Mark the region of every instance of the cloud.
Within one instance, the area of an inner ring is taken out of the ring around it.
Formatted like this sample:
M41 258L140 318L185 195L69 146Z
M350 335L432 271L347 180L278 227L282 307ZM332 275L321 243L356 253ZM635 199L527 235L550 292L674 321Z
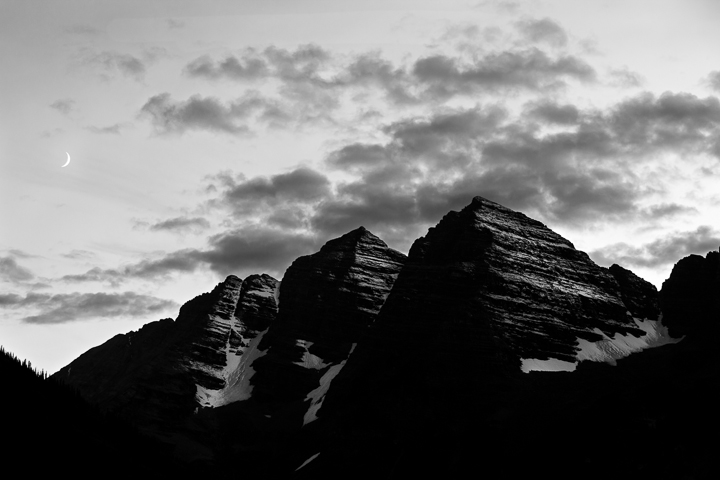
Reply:
M328 85L333 84L321 76L322 70L330 64L333 58L330 52L316 45L300 45L293 51L272 46L266 48L260 52L251 48L246 49L238 56L228 56L223 60L215 62L208 56L202 56L192 61L185 67L184 71L188 76L215 79L225 78L240 81L249 81L272 77L280 79L288 83L306 83Z
M124 276L120 270L112 269L102 269L98 267L95 267L82 274L71 274L65 275L59 279L66 282L107 282L113 286L117 286L124 281L128 279L128 277Z
M581 59L571 55L550 56L539 48L518 49L480 54L472 49L453 56L438 54L417 59L407 65L396 65L374 52L368 52L346 56L336 55L316 45L303 45L292 51L271 46L261 51L249 48L238 54L215 60L208 56L199 57L186 65L183 72L190 77L214 80L225 79L249 84L274 80L277 93L286 101L298 102L327 110L338 107L342 95L347 92L378 92L396 105L414 105L424 102L442 102L459 95L465 96L506 91L548 91L563 87L568 79L590 82L595 79L595 70ZM547 20L527 24L534 35L558 41L557 30L553 34L551 21Z
M562 105L546 100L540 102L536 102L526 105L526 113L531 117L547 123L563 125L575 125L578 121L580 113L576 106L569 104Z
M707 85L713 90L720 93L720 71L713 71L707 76L706 81Z
M133 317L144 317L152 315L158 316L170 309L176 309L179 305L172 301L132 292L116 293L75 293L66 294L54 294L28 293L25 297L15 294L0 294L0 308L28 308L39 309L40 313L22 318L25 323L43 324L52 324L100 318Z
M471 63L465 63L456 58L443 55L435 55L416 60L412 72L416 78L426 86L426 92L435 98L445 98L460 94L470 94L478 92L494 92L511 90L549 91L565 86L565 79L573 79L585 82L595 81L595 71L591 66L579 58L569 55L562 55L553 59L537 47L524 50L491 53Z
M618 145L622 147L629 153L636 152L646 154L669 149L679 152L712 153L716 145L717 136L720 132L720 101L715 97L700 98L689 93L678 93L666 92L657 97L649 93L642 94L623 102L616 106L608 117L611 131Z
M65 28L64 30L66 33L83 36L96 36L102 33L99 29L88 25L78 24Z
M222 181L222 195L217 201L234 210L244 213L268 206L274 207L283 204L291 203L296 204L310 204L321 200L330 194L330 182L327 177L307 167L299 167L289 172L266 177L258 177L246 180L243 176L235 178L229 177L215 178Z
M211 227L209 221L204 218L198 217L176 217L167 220L159 221L149 226L149 230L153 231L192 232L197 232Z
M0 257L0 280L13 282L14 283L22 282L30 280L34 278L34 276L30 270L18 264L16 260L12 257L8 256L6 257Z
M360 226L364 226L386 240L400 242L400 249L407 249L414 238L409 238L425 225L420 221L415 192L401 189L394 191L386 185L376 186L363 182L356 182L344 186L342 191L345 195L321 204L314 213L311 219L313 228L327 238L341 235Z
M692 162L685 152L709 152L720 126L720 106L716 97L700 98L686 93L667 93L660 95L640 94L600 110L547 100L527 102L518 114L493 103L466 108L436 108L431 114L408 116L382 126L383 141L352 141L327 153L325 165L341 172L343 180L334 182L318 171L304 166L272 176L248 178L226 172L212 177L208 190L216 195L203 207L230 211L228 232L210 237L206 247L180 250L114 269L92 269L82 274L65 276L64 281L98 281L116 283L129 279L151 280L203 268L222 274L280 272L295 258L316 248L321 242L363 225L400 250L408 250L409 244L450 210L462 208L477 194L558 225L586 225L611 221L658 220L693 211L678 204L647 205L647 200L663 189L662 179L649 183L645 180L655 171L657 153L676 154L674 161ZM219 120L187 113L190 104L175 104L166 97L157 101L167 106L165 130L182 129L201 121L223 128ZM156 223L158 229L188 226L191 220L180 217ZM219 117L231 115L232 105L209 100ZM649 253L673 249L665 244L648 249Z
M284 271L297 257L311 253L319 247L318 239L311 235L264 227L256 226L237 229L210 238L210 249L197 252L196 257L205 263L214 271L221 275L225 275L237 272L269 273L281 276Z
M611 80L610 85L623 88L633 88L642 86L644 83L643 77L639 74L630 70L625 67L612 69L609 72Z
M123 129L123 125L117 122L116 124L104 127L99 127L93 126L85 127L90 131L94 133L101 134L119 134L122 127Z
M163 93L152 97L143 105L140 112L141 116L149 117L158 134L178 134L190 130L202 130L234 134L246 134L250 131L247 125L238 121L245 120L255 111L264 106L263 100L258 97L251 95L237 101L226 104L213 97L202 97L198 95L194 95L184 102L174 102L169 93Z
M235 80L255 80L264 78L270 75L269 66L265 60L254 55L254 51L251 52L252 57L239 58L230 56L219 62L215 62L207 55L198 58L189 63L184 70L187 75L193 77L201 77L213 79L225 78Z
M562 47L567 44L568 38L564 29L554 21L548 18L536 20L524 20L514 23L517 29L526 41L534 43L544 42L556 47Z
M713 96L703 99L688 94L668 92L662 95L640 94L603 110L581 109L574 105L557 103L546 100L527 103L521 115L515 116L498 106L438 111L429 116L409 118L389 124L382 130L390 139L386 142L353 142L331 151L326 160L329 166L355 175L355 179L338 185L335 194L319 204L310 218L313 227L324 234L338 234L359 224L379 233L387 231L406 244L417 225L436 222L447 210L462 207L475 195L482 195L513 208L522 210L562 224L631 220L641 218L654 220L683 213L692 213L692 209L673 204L642 207L642 199L664 187L662 182L644 183L636 167L651 168L658 152L678 155L679 161L693 162L682 154L689 151L711 153L720 125L718 102ZM560 127L548 131L545 126Z
M489 138L506 118L507 113L503 108L491 107L440 111L429 117L423 117L398 121L386 127L384 131L392 137L392 146L404 157L423 161L423 163L440 164L446 169L451 162L462 166L468 162L467 154L474 150L482 140Z
M391 160L389 158L390 153L385 146L378 144L372 144L354 143L345 146L331 153L327 161L332 165L347 170L358 170L366 168L372 168L386 163Z
M180 29L184 27L185 27L185 22L178 20L170 18L169 17L166 21L168 28L172 30L175 29Z
M22 296L15 294L12 293L8 294L0 294L0 307L12 307L21 304L23 300Z
M20 258L36 258L39 256L31 254L19 249L10 249L6 251L15 257Z
M58 111L64 115L68 115L72 111L75 109L75 101L71 99L67 98L65 99L60 99L50 104L50 107Z
M119 73L122 75L133 78L138 81L142 81L146 72L146 65L142 60L135 56L128 54L111 51L103 51L99 52L89 49L82 49L78 55L77 59L81 65L87 66L98 67L109 73Z
M61 255L66 258L77 259L89 259L93 258L97 255L91 251L75 249L67 253Z
M268 273L280 276L286 267L298 256L310 253L318 246L318 239L313 235L303 232L296 232L269 226L247 225L244 227L212 236L208 240L208 247L201 249L184 249L168 253L153 259L147 259L115 269L107 269L93 268L84 273L64 276L60 279L67 282L106 282L115 286L129 280L153 280L167 277L176 273L190 273L204 267L222 276L259 273Z
M180 272L191 273L199 267L201 262L197 255L198 251L193 249L183 249L156 259L147 259L116 269L103 269L95 267L81 274L72 274L61 277L62 282L106 282L113 286L117 286L129 280L137 279L150 280L166 277L173 273Z
M603 264L617 263L623 265L652 268L672 264L691 254L699 254L704 255L709 251L717 251L720 246L720 232L709 226L700 226L694 231L676 232L658 240L636 247L623 243L619 243L607 246L589 253L596 262Z
M643 210L644 215L651 219L658 219L676 216L682 214L692 214L698 212L696 208L686 206L674 203L662 203L664 204L654 205Z

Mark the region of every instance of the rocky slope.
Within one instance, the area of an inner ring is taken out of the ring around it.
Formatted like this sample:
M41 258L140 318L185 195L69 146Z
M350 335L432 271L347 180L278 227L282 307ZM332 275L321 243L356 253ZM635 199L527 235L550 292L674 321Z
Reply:
M669 328L671 335L679 336L700 331L710 333L720 329L720 251L711 251L704 257L697 255L691 255L680 260L674 267L669 278L664 282L661 291L660 302L664 317L663 323Z
M246 359L252 355L259 336L268 329L277 312L275 293L279 282L268 275L248 277L244 282L232 275L209 292L201 295L183 305L176 320L166 319L145 325L138 331L115 336L107 342L90 350L52 376L78 389L85 398L129 419L153 432L175 431L179 425L201 406L217 405L247 393L250 374Z
M394 283L406 258L403 254L391 249L382 240L361 227L336 239L329 241L315 254L298 258L286 271L280 293L280 307L277 319L258 347L266 353L253 364L257 372L253 380L253 400L262 406L264 414L280 417L297 426L312 421L332 380L340 371L348 357L367 329L374 321Z

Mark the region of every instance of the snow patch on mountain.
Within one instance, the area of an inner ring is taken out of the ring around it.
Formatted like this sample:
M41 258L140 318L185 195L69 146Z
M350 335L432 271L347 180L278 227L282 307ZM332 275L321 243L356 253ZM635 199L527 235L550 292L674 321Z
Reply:
M302 463L299 467L294 470L297 471L304 467L309 463L319 456L321 452L318 452L310 457Z
M267 330L264 330L254 337L247 339L243 337L242 342L245 347L238 348L236 353L230 352L230 346L226 346L227 362L221 373L222 377L225 381L225 387L218 390L210 389L197 385L196 401L204 407L217 407L250 398L253 386L249 382L255 372L252 366L253 362L267 353L267 352L258 348L261 341Z
M306 341L301 339L296 340L296 345L304 348L303 356L301 360L293 363L308 369L313 369L320 370L331 365L332 364L326 364L323 359L315 355L310 353L308 349L313 345L313 342Z
M646 334L639 337L617 333L612 337L610 337L597 328L592 331L604 337L601 341L591 342L577 337L577 362L569 362L556 359L521 359L521 370L525 373L532 371L574 371L580 361L590 360L589 361L605 362L615 365L617 360L639 351L646 349L679 342L682 338L677 339L669 336L667 327L662 325L662 316L657 320L633 318L634 322L639 329L643 330Z
M635 324L647 334L639 337L617 333L611 338L597 328L593 331L603 336L603 340L592 342L578 338L578 349L577 357L579 361L587 360L602 361L615 365L617 360L639 351L646 349L679 342L682 339L675 339L669 336L667 328L662 325L661 320L651 320L634 318Z
M521 370L525 373L532 371L566 371L571 372L575 370L578 362L569 362L557 359L551 358L546 360L538 359L521 359Z
M309 392L305 399L310 401L310 405L304 416L303 425L306 425L317 419L317 414L323 403L326 394L332 381L346 364L347 360L354 350L357 344L358 343L353 343L347 358L338 364L332 365L323 375L319 381L319 386L310 392Z
M282 282L278 281L273 291L273 295L276 303L276 307L280 305L279 299L280 293L280 289Z

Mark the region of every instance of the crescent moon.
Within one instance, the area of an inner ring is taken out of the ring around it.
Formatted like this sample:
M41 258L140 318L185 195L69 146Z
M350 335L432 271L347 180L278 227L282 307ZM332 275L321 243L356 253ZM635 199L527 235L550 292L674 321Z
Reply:
M68 152L66 152L67 156L67 160L65 164L63 165L61 166L64 167L65 167L70 164L71 158Z

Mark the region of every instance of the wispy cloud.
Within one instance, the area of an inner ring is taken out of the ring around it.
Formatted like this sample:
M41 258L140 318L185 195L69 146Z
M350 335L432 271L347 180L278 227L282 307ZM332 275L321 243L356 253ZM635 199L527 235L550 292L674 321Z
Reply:
M622 265L653 268L673 264L682 258L691 254L705 255L708 251L717 251L720 246L720 232L709 226L700 226L695 231L676 232L664 238L639 246L632 246L625 243L612 244L589 253L591 257L601 264L617 263Z
M13 294L0 294L0 308L28 308L41 311L39 313L22 318L23 322L38 324L51 324L72 322L93 319L102 319L124 317L146 317L152 315L160 315L179 306L175 302L133 292L115 293L101 293L81 293L59 294L29 293L24 296Z
M610 79L610 85L622 88L632 88L641 87L645 82L644 78L638 73L632 71L626 67L610 69L609 73Z
M120 130L125 126L119 122L115 124L103 127L91 126L86 127L90 132L98 134L113 134L115 135L120 134Z
M184 249L147 259L115 269L92 268L84 273L63 276L60 280L71 283L80 282L104 282L114 286L133 280L153 280L179 273L191 273L200 268L206 268L221 275L236 274L268 273L272 275L281 276L287 266L298 256L310 253L318 246L318 238L309 234L280 228L276 226L246 225L246 226L209 237L207 247L202 249Z
M73 259L89 259L93 258L97 255L91 251L74 249L72 251L62 254L63 257Z
M564 29L556 22L548 17L541 19L527 19L516 22L515 25L520 34L526 41L534 43L545 43L557 47L564 47L568 41L568 36Z
M81 36L85 36L92 37L100 35L102 31L94 27L88 25L82 24L77 24L65 28L64 32L69 34Z
M195 95L183 102L175 102L168 92L151 97L141 108L140 116L149 118L158 134L179 134L189 130L202 130L234 134L247 134L250 130L246 123L247 119L255 112L267 106L264 100L258 96L248 94L245 98L229 103L225 103L214 97L203 97L199 95Z
M720 71L712 71L707 77L705 81L708 86L713 90L720 93Z
M165 231L185 233L186 232L192 232L196 233L210 228L210 222L204 218L200 217L176 217L165 220L158 221L148 226L149 230L154 231Z
M84 48L79 51L75 60L76 64L88 68L94 68L102 71L102 78L108 79L117 74L132 78L137 81L143 80L147 70L147 61L151 61L154 57L144 61L140 58L134 55L110 50L102 51L98 51L88 48Z
M185 27L185 22L176 19L170 18L166 20L166 23L169 29L173 30L174 29L180 29Z
M35 277L30 270L18 264L14 257L9 256L4 257L0 257L0 280L7 281L15 283L28 281L31 280Z
M61 99L57 100L51 104L50 103L50 107L56 110L64 115L67 115L72 112L75 108L75 104L76 102L72 99L67 98L65 99Z
M251 213L281 206L314 204L328 197L330 193L330 181L325 175L306 167L299 167L289 172L274 175L267 177L259 177L248 179L241 175L236 176L221 174L211 178L214 189L221 191L221 195L210 204L227 207L238 215L244 215Z

